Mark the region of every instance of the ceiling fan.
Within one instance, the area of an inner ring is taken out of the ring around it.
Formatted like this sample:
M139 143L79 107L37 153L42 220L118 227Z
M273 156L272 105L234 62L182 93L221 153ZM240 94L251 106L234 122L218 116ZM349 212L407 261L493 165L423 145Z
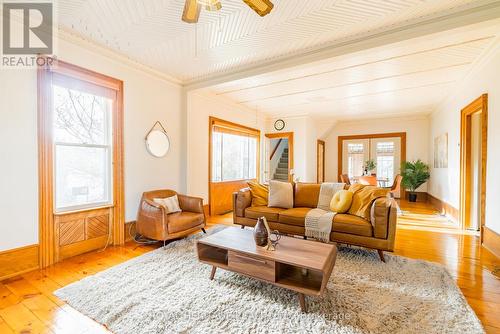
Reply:
M183 21L189 23L197 23L200 13L202 7L209 11L216 11L222 9L221 0L185 0L185 4L183 13L182 18ZM270 0L242 0L259 15L262 17L270 13L274 6Z

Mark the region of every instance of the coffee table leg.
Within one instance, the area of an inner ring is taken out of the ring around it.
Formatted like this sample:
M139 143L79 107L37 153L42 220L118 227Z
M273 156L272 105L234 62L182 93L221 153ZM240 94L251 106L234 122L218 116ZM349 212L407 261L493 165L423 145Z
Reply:
M302 312L307 313L306 301L305 300L305 295L301 293L298 294L299 300L299 301Z
M210 280L213 280L214 278L214 276L216 272L217 267L213 266L211 272L210 276Z

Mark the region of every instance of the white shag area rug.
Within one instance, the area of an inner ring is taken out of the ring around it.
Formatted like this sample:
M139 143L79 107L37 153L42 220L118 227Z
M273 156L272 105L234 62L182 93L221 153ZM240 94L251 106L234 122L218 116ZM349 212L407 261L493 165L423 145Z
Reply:
M305 333L485 333L479 320L446 270L439 265L387 254L385 264L379 260L376 252L354 248L340 248L334 270L323 298L307 297L308 314L301 313L296 293L237 274L218 269L214 281L209 281L211 267L198 262L195 251L195 241L203 237L202 233L169 244L165 250L161 248L57 290L54 294L74 308L118 334L141 333ZM224 227L217 227L207 232L212 233Z

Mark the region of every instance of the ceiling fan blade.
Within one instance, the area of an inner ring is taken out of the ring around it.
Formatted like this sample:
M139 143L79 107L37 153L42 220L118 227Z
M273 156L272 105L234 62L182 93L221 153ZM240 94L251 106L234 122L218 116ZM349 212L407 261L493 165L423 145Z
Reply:
M272 2L268 0L243 0L249 7L253 9L256 13L262 17L270 13L274 6Z
M197 1L198 0L185 0L185 4L183 13L182 18L183 21L189 23L197 23L200 14L201 6Z

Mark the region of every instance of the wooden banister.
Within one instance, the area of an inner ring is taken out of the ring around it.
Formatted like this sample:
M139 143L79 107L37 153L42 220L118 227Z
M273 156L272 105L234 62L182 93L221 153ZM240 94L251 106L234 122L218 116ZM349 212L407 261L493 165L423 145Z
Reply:
M278 142L274 148L271 154L270 159L271 161L278 148L283 139L284 138L280 138Z

